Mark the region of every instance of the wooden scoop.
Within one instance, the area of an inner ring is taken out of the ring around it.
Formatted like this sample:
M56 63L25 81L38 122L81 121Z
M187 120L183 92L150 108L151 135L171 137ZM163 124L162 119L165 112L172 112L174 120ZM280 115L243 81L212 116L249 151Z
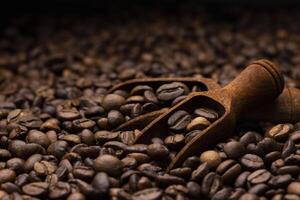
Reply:
M173 113L179 110L184 110L191 113L197 108L202 107L208 107L213 109L218 112L220 117L207 128L197 135L186 144L171 162L168 169L171 169L180 165L189 156L194 155L198 155L204 150L212 147L216 144L230 137L235 126L235 122L243 111L251 109L264 103L271 102L282 92L284 85L283 77L276 67L269 61L264 60L259 60L251 64L235 78L232 82L222 89L198 93L194 93L184 100L156 119L143 130L141 135L137 138L136 143L150 143L152 138L157 137L162 138L162 139L168 136L168 129L167 120Z
M241 120L244 121L262 121L278 123L284 123L286 122L291 123L300 122L300 89L294 88L285 88L281 95L274 102L266 104L259 106L253 110L245 111L245 112L241 114Z
M194 86L198 86L202 91L208 91L222 88L216 82L211 79L204 78L184 77L167 77L165 78L153 78L135 79L123 82L115 86L108 91L108 93L112 93L118 90L122 90L129 91L138 85L147 85L155 89L164 84L175 82L181 82L188 86L190 89ZM138 129L141 130L147 126L151 122L158 117L164 113L168 111L168 108L162 108L162 109L144 114L129 120L118 127L113 131L125 131Z

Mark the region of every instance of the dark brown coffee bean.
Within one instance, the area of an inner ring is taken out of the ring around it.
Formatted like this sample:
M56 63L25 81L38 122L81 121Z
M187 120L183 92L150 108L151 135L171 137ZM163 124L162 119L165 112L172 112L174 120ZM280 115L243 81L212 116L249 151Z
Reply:
M245 153L245 149L242 143L240 142L234 141L233 141L226 143L224 146L224 151L228 157L229 158L235 159L239 158Z
M95 139L96 133L94 136L94 133L87 129L85 129L81 131L79 135L82 143L89 145L91 145L95 144Z
M262 184L258 184L251 187L248 191L249 193L254 194L258 196L260 196L264 195L267 190L269 189L268 185L261 183Z
M22 187L22 191L26 194L32 196L41 196L47 193L48 191L49 184L45 182L32 182L34 183L27 184Z
M296 151L296 147L293 141L292 140L288 140L284 145L282 151L282 157L285 158L287 157Z
M33 167L33 168L36 173L41 176L44 176L52 174L56 171L57 167L53 163L46 161L42 160L44 161L36 162Z
M232 188L224 188L222 189L212 196L212 200L226 200L228 199L230 195L232 190L230 189Z
M44 147L45 148L46 148L50 145L50 141L47 135L42 132L41 132L37 130L33 130L29 131L29 132L27 136L27 138L26 138L29 143L35 143L40 145Z
M220 176L213 172L211 172L205 176L202 182L201 188L204 195L211 197L215 194L221 189L222 185L221 179Z
M295 177L299 175L300 171L300 167L296 165L290 165L288 166L284 166L279 168L277 172L279 174L289 174Z
M294 154L293 154L289 156L284 159L285 164L288 165L299 165L300 163L300 155Z
M240 138L240 142L244 144L246 146L250 144L255 143L257 142L256 135L256 133L254 132L248 132L246 133Z
M190 132L185 135L185 143L187 143L192 140L195 136L202 133L202 131L200 130L194 130Z
M91 129L97 124L92 120L84 118L80 118L82 119L77 119L72 122L73 123L73 127L78 130L89 129Z
M180 110L171 115L168 120L168 124L169 128L173 131L179 131L184 130L191 121L191 117L186 111Z
M75 178L78 178L88 182L91 181L95 174L95 172L91 167L83 166L75 166L73 169L73 174Z
M272 176L270 172L264 169L261 169L257 170L253 172L247 177L247 181L251 184L253 185L267 182L271 177Z
M16 175L15 171L14 171L10 169L1 169L0 172L0 183L13 182L15 180L16 176Z
M279 145L274 139L270 138L264 138L264 139L260 141L257 145L257 146L263 150L264 154L266 154L273 151L280 151L280 149L281 149Z
M208 162L207 163L210 168L214 168L218 166L221 162L221 158L218 152L211 150L207 151L206 151L202 153L200 157L200 161L204 163L204 162Z
M269 165L274 161L281 158L281 153L277 151L273 151L275 152L271 152L266 155L265 154L264 161L267 165Z
M244 167L249 170L254 170L259 169L264 167L264 163L262 159L258 156L253 154L248 154L244 155L241 159L241 163L243 166Z
M165 138L164 143L171 149L176 149L174 150L181 148L184 143L185 138L184 135L180 134L174 134L176 135L171 135Z
M164 101L169 101L173 100L178 97L180 96L188 93L188 89L187 86L182 83L178 82L172 82L174 83L170 83L162 85L156 90L156 93L159 100Z
M202 117L203 117L210 121L211 122L212 122L218 119L219 115L218 114L216 111L210 108L199 108L195 110L194 113L199 116Z
M116 109L116 110L120 108L121 105L125 104L125 98L119 95L115 94L110 94L106 95L103 99L102 104L103 108L107 111Z
M27 174L21 174L17 176L15 180L15 184L19 187L21 187L28 183L29 183L29 175Z
M105 172L112 176L118 176L122 171L123 165L122 161L121 161L117 158L113 156L109 155L102 155L100 156L94 160L94 167L96 171L101 172Z
M140 95L147 91L153 91L153 90L150 86L146 85L138 85L134 87L133 87L130 92L130 95Z
M116 110L113 110L109 111L107 118L108 122L108 125L113 128L114 128L122 124L125 120L125 119L122 113Z
M93 179L91 183L92 187L98 192L96 193L99 193L103 195L107 193L108 193L108 192L110 185L109 178L107 174L102 172L98 173L97 173Z
M11 156L11 154L8 150L4 149L0 149L0 160L6 160L10 158Z
M57 115L59 119L66 121L70 120L74 120L80 118L80 113L74 108L72 109L62 109L57 111Z
M217 167L216 172L219 172L217 173L221 174L221 178L223 183L228 184L234 181L237 176L242 172L242 168L241 168L240 164L237 163L233 160L228 160L224 161Z
M199 184L195 182L191 181L187 183L188 195L193 198L199 198L201 195L201 188Z
M78 144L82 143L81 142L80 136L79 136L75 134L66 134L68 135L64 135L61 139L64 141L65 141L72 146Z
M199 166L197 169L192 172L191 180L196 181L199 183L201 183L202 179L210 172L209 169L209 167L207 163L205 163L207 162L203 163L200 165Z
M244 186L246 185L248 176L252 173L248 171L245 171L241 173L236 179L234 185L236 188L242 187L246 187Z
M200 159L199 158L195 156L190 156L192 157L188 157L185 162L184 162L182 166L184 167L188 167L192 169L194 169L198 167L200 163Z
M186 168L187 167L183 168L176 168L172 170L170 170L170 175L172 175L184 178L188 178L191 176L192 170L190 168Z
M59 159L65 155L67 151L68 145L68 143L64 141L58 140L60 141L58 141L54 143L50 144L47 150L48 153L55 156L55 157Z
M160 160L164 159L168 159L169 154L169 150L163 145L156 143L148 145L147 149L147 153L151 158Z
M135 200L141 200L145 199L152 200L158 200L162 197L163 193L161 189L157 188L150 188L146 189L136 192L132 195L132 199Z
M42 124L40 128L42 131L46 131L51 130L60 131L60 121L55 118L50 118L52 119L49 119Z
M60 181L55 184L50 186L49 189L49 194L48 194L51 199L63 199L67 197L71 192L71 187L69 183L65 182L62 182Z
M277 189L278 188L283 188L287 186L292 180L292 179L291 175L287 174L285 175L280 175L272 177L268 182L268 184L272 187Z
M24 163L25 163L23 159L17 158L14 158L7 160L6 165L7 165L6 167L10 169L15 171L16 173L20 173L24 171Z
M176 184L180 184L184 185L185 183L184 179L179 177L166 174L162 175L159 175L155 177L155 181L157 185L161 187L165 187Z

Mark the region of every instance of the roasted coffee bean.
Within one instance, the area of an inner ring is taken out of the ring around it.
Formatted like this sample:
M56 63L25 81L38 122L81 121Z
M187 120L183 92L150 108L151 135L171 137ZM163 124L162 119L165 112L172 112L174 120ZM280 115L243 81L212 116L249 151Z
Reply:
M219 115L216 111L210 108L199 108L195 110L194 113L198 116L202 117L210 121L211 122L212 122L218 119Z
M197 130L203 130L209 126L210 126L211 123L205 118L203 117L197 117L193 119L192 120L189 124L188 124L186 128L188 131Z
M192 157L188 157L185 161L182 166L184 167L188 167L192 169L194 169L198 167L200 163L200 159L199 158L195 156L190 156Z
M15 179L16 175L15 171L14 171L10 169L1 169L0 172L0 183L13 182Z
M274 138L277 141L283 142L284 141L289 137L289 133L290 133L293 127L291 124L279 124L273 127L269 130L266 133L266 137Z
M82 193L78 192L73 192L75 193L71 193L68 197L67 200L86 200L86 198Z
M57 116L62 120L66 121L70 120L74 120L80 118L80 113L74 108L72 109L65 109L57 110Z
M49 186L49 184L45 182L32 182L34 183L27 184L22 187L22 191L26 194L32 196L40 196L44 195L48 192Z
M156 143L148 145L147 150L148 155L152 158L155 159L161 160L164 159L168 159L169 153L169 151L165 146L158 143Z
M228 199L231 193L231 189L229 188L224 188L222 189L212 196L212 200L224 200Z
M123 167L123 163L119 159L114 156L110 155L102 155L98 157L94 160L94 167L96 171L101 172L105 172L112 176L116 176L120 174L121 174L122 171L121 171Z
M95 172L91 167L83 166L75 166L73 169L73 176L76 178L78 178L88 182L91 181L95 174Z
M245 150L245 149L242 143L240 142L235 141L231 141L231 142L226 143L224 147L224 151L229 158L236 159L240 157L244 154Z
M199 184L195 182L191 181L187 183L188 195L193 198L199 198L201 195L201 188Z
M248 132L246 133L241 137L239 141L245 145L246 147L248 144L255 143L257 142L256 134L255 132Z
M182 83L178 82L172 82L174 83L165 84L160 86L156 91L157 96L159 100L164 101L169 101L173 100L178 97L187 93L188 91L188 90L187 86Z
M264 163L262 159L258 156L253 154L245 154L241 159L241 163L243 166L244 167L249 170L254 170L259 169L264 167Z
M263 196L261 195L265 194L265 192L269 189L268 185L261 183L262 184L258 184L251 187L248 191L249 193L254 194L258 196Z
M284 166L279 168L277 172L279 174L289 174L296 177L297 176L299 175L300 171L300 167L297 165L291 165L287 166Z
M272 176L270 172L269 172L265 169L260 169L258 170L257 170L253 172L247 177L247 181L251 184L253 185L267 182L271 177Z
M98 173L94 176L94 177L91 184L93 188L98 192L96 193L101 193L99 194L104 195L109 192L108 191L110 186L109 178L107 174L102 172Z
M185 182L184 179L179 177L166 174L162 175L159 175L155 177L155 181L158 186L162 187L166 187L172 185L178 184L182 184L182 186Z
M174 150L178 149L184 145L184 141L185 139L184 135L180 134L174 134L176 135L171 135L165 138L164 142L166 145L167 146L171 149L176 149Z
M193 171L189 168L185 167L186 168L176 168L172 170L169 171L170 175L172 175L184 178L189 178L192 172Z
M248 171L245 171L241 173L236 179L234 184L236 188L243 187L246 185L248 176L252 173Z
M50 185L49 190L49 194L48 194L51 199L63 199L67 197L71 192L71 187L69 183L63 182L60 181L53 185Z
M288 185L287 189L287 193L290 194L300 195L300 189L299 191L300 187L300 183L298 182L292 182Z
M118 126L124 122L125 120L125 119L122 113L116 110L111 110L108 114L107 118L109 127L112 127L113 128Z
M202 131L200 130L194 130L190 132L185 135L185 143L187 143L193 139L196 135L201 134Z
M264 161L265 163L269 165L274 161L281 158L281 153L277 151L273 151L275 152L271 152L266 155L265 154Z
M102 104L103 108L107 111L111 110L118 109L124 104L125 104L125 98L119 95L115 94L110 94L106 95L103 99Z
M200 165L199 166L197 169L192 172L191 180L196 181L200 183L201 183L202 179L210 172L209 167L207 162L205 162Z
M207 162L208 166L212 168L214 168L218 166L221 162L221 158L219 154L215 151L209 150L211 151L206 151L201 154L200 159L201 162Z
M135 200L140 200L144 199L153 200L157 200L161 198L163 194L162 190L158 188L147 188L149 189L145 189L137 192L132 195L132 199Z
M296 149L296 147L293 141L292 140L288 140L283 147L282 152L282 157L285 158L292 154Z
M186 111L180 110L171 115L168 120L168 125L170 129L171 130L175 131L179 131L184 130L191 121L191 117Z
M235 179L242 171L241 165L237 163L233 160L225 160L217 167L216 172L218 172L221 176L222 182L228 184L234 181Z
M25 163L23 159L17 158L14 158L7 160L6 165L6 167L15 171L15 172L20 173L24 171L24 163Z
M203 194L204 194L211 197L214 195L221 189L222 185L221 178L216 173L212 172L211 172L205 176L202 182L202 186L201 187Z
M292 176L288 174L284 175L280 175L272 177L268 182L268 184L272 187L277 189L278 188L283 188L287 186L292 180Z

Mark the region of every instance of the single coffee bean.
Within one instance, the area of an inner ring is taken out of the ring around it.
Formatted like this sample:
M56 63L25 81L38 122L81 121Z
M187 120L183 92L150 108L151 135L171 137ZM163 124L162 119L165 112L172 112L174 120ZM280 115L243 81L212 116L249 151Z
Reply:
M164 142L166 146L167 146L171 149L177 150L178 149L184 145L184 141L185 139L184 135L180 134L174 134L176 135L171 135L165 138Z
M229 158L236 159L241 157L245 152L245 148L241 142L233 141L229 142L224 145L224 151L228 157Z
M277 189L278 188L283 188L287 186L292 180L292 176L288 174L284 175L280 175L272 177L268 182L268 184L272 187Z
M253 154L246 154L241 158L241 162L242 166L249 170L254 170L259 169L264 167L264 163L262 159L258 156Z
M257 142L256 135L256 133L254 132L250 132L252 131L245 133L240 139L239 141L246 146L250 144L255 143Z
M284 166L279 168L277 172L279 174L289 174L295 177L299 175L300 171L300 167L297 165L290 165L288 166Z
M292 140L288 140L284 145L282 151L282 157L285 158L287 157L296 151L296 147L294 142Z
M143 200L141 199L156 200L161 199L162 195L163 195L163 191L161 189L157 188L147 188L149 189L145 189L134 193L131 198L134 200Z
M29 143L34 143L39 144L45 148L46 148L50 145L50 141L47 135L42 132L41 132L37 130L33 130L29 131L29 132L27 136L27 138L26 138Z
M207 151L206 151L201 154L200 159L201 162L207 162L207 163L210 168L214 168L218 166L221 162L221 158L219 154L218 153L218 152L211 150Z
M103 99L102 104L103 108L107 111L112 110L118 110L120 107L121 106L126 102L125 98L117 94L110 94L106 95Z
M230 188L224 187L226 188L224 188L220 190L215 194L212 196L212 200L227 200L229 197L232 191L232 189Z
M253 172L247 177L247 181L251 184L253 185L267 182L271 177L272 176L270 172L265 169L261 169L257 170Z
M266 155L265 154L264 161L267 165L269 165L274 161L281 158L281 153L277 151L272 151L274 152L271 152Z
M209 169L209 167L207 163L205 162L200 165L199 166L197 169L192 172L191 180L196 181L199 183L201 183L202 179L210 172Z
M25 163L23 159L17 158L14 158L7 160L6 165L6 167L13 170L17 173L20 173L24 171L24 163Z
M210 108L199 108L195 110L194 113L198 116L203 117L210 121L211 122L213 122L218 119L219 115L216 111Z
M69 183L60 181L53 185L50 185L49 189L49 193L48 196L52 199L65 199L71 192L71 187Z
M245 171L241 173L236 179L234 185L236 188L242 187L246 187L244 186L246 185L248 176L252 173L248 171Z
M78 192L74 192L72 193L68 196L67 200L86 200L86 198L82 193Z
M249 193L246 193L242 195L239 199L240 200L259 200L259 197L257 195Z
M199 184L193 181L191 181L187 183L188 195L193 198L199 198L200 195L201 197L201 188Z
M292 182L288 185L287 189L287 193L290 194L300 195L300 182Z
M188 167L192 169L194 169L198 167L200 163L200 159L196 156L190 156L192 157L188 157L185 161L182 166L184 167Z
M184 130L191 121L191 117L186 111L180 110L174 113L169 117L168 122L167 122L170 129L170 130L175 131L179 131Z
M10 169L1 169L0 172L0 183L2 184L8 182L13 182L15 180L16 176L16 175L15 171L14 171Z
M35 182L27 184L22 187L22 191L26 194L32 196L41 196L47 193L48 191L49 184L46 182Z
M123 167L123 163L119 159L114 156L110 155L102 155L98 157L94 160L94 167L96 171L101 172L105 172L112 176L118 176L123 171L121 171Z
M134 87L133 87L130 92L130 95L140 95L144 93L146 91L153 91L153 90L150 86L146 85L138 85Z
M194 130L190 132L185 135L185 143L187 143L192 140L195 136L202 133L202 131L200 130Z
M188 124L186 128L188 131L197 130L203 130L209 126L210 126L211 123L205 118L203 117L197 117L195 118Z
M73 169L73 174L75 178L78 178L88 182L91 181L95 174L95 172L91 167L85 166L75 166Z
M184 178L190 177L191 173L192 175L192 170L189 168L186 167L182 168L176 168L172 170L170 170L170 175L172 175Z
M178 82L174 82L172 83L164 84L159 87L156 91L157 96L159 100L164 101L169 101L173 100L178 97L180 96L188 93L188 89L187 86L182 83Z
M280 149L281 149L279 145L274 139L270 138L264 138L264 139L260 141L257 145L257 146L263 150L264 154L266 154L273 151L280 151Z
M91 129L96 125L96 124L97 123L92 120L84 118L80 118L82 119L77 119L72 122L73 124L73 126L76 130Z
M138 191L139 190L141 190L145 189L150 188L152 187L152 183L150 179L148 177L144 176L142 177L141 177L137 184Z
M222 185L221 179L220 176L213 172L211 172L205 176L202 182L201 188L203 193L204 194L209 197L211 197L215 194L221 189Z
M109 178L107 174L102 172L98 172L100 173L97 173L93 179L92 183L91 184L94 189L99 193L101 194L105 194L109 192L108 191L110 186Z
M57 110L57 117L62 120L66 121L73 120L80 118L80 114L77 109L73 108L71 109L65 109Z
M291 124L279 124L273 127L269 130L266 133L266 137L269 137L275 139L277 141L282 142L286 140L289 136L289 134L292 130L293 126L292 128Z
M225 160L217 167L216 172L218 172L221 176L222 182L226 184L228 184L234 181L237 176L242 172L242 168L241 168L240 164L237 163L233 160Z
M248 191L249 193L254 194L258 196L260 196L264 195L267 190L269 189L268 185L261 183L262 184L258 184L251 187Z
M179 177L166 174L162 175L159 175L155 177L155 182L158 186L163 187L167 187L171 185L178 184L184 185L185 183L184 179Z
M165 146L158 143L156 143L148 145L147 149L147 153L151 158L160 160L164 159L168 159L169 153L169 151Z
M116 110L112 110L110 111L109 112L107 116L108 124L108 125L113 128L117 127L118 126L124 122L125 120L125 119L122 113Z

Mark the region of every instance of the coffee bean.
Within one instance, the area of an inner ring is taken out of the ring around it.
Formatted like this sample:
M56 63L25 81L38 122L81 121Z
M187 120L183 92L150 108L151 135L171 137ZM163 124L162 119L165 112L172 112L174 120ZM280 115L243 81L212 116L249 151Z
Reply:
M248 176L252 173L248 171L245 171L241 173L236 179L234 185L236 188L243 187L246 185Z
M197 117L195 118L188 124L186 128L188 131L197 130L203 130L209 126L211 124L206 118L202 117Z
M205 162L200 165L199 166L197 169L192 172L191 180L196 181L199 183L201 183L202 179L210 172L208 164Z
M141 200L145 199L152 200L157 200L161 198L163 193L161 189L157 188L147 188L149 189L145 189L137 192L132 195L132 199L135 200Z
M231 142L226 143L224 147L224 151L229 158L236 159L240 157L244 154L245 150L245 149L242 143L240 142L235 141L231 141Z
M300 195L300 189L299 191L300 187L300 183L298 182L292 182L288 185L287 189L287 193L290 194Z
M65 109L57 110L57 116L62 120L66 121L70 120L74 120L78 118L80 118L80 113L74 108L72 109Z
M195 110L194 113L198 116L202 117L210 121L211 122L213 122L218 119L219 115L216 111L210 108L199 108Z
M184 135L180 134L174 134L176 135L171 135L165 138L164 142L166 145L167 146L171 149L176 149L174 150L181 148L184 143L185 138Z
M50 145L50 141L47 135L42 132L35 130L31 130L30 132L29 130L29 134L28 132L27 138L26 138L29 143L35 143L40 145L46 148Z
M13 182L16 176L16 175L15 171L14 171L10 169L1 169L0 172L0 183Z
M191 121L191 117L186 111L180 110L174 113L169 117L168 122L167 122L170 129L170 130L175 131L180 131L186 128L187 126Z
M240 200L259 200L259 197L257 195L249 193L246 193L242 195L239 199Z
M300 171L300 167L296 165L291 165L287 166L284 166L279 168L277 172L279 174L289 174L296 177L297 176L299 175Z
M155 177L155 181L157 185L161 187L165 187L176 184L180 184L184 185L185 183L185 182L183 178L179 178L179 177L166 174L162 175L159 175Z
M6 166L7 164L7 168L11 169L18 173L20 173L24 171L24 163L25 163L23 159L17 158L13 158L8 160L7 159Z
M108 125L113 128L117 127L118 126L124 122L125 120L125 119L122 113L116 110L112 110L110 111L109 112L107 118L108 121Z
M260 169L258 170L257 170L253 172L247 177L247 181L251 184L253 185L267 182L271 177L272 176L270 172L269 172L265 169Z
M264 167L264 163L262 159L258 156L253 154L245 154L241 159L241 163L243 166L244 167L249 170L254 170L259 169Z
M258 184L252 187L248 190L249 193L254 194L258 196L263 196L261 195L265 194L265 192L269 189L268 185L264 184Z
M237 176L242 172L242 168L241 168L240 164L237 163L233 160L225 160L217 167L216 172L217 172L222 175L221 176L222 182L228 184L234 181Z
M59 141L53 143L49 145L48 149L47 150L48 153L52 155L53 155L59 159L63 156L64 156L67 151L68 145L68 143L64 141L59 140Z
M106 95L103 99L102 104L103 108L107 111L112 110L116 110L120 108L124 103L125 105L125 98L119 95L115 94L110 94Z
M198 167L200 163L200 159L199 158L195 156L190 156L192 157L188 157L184 162L182 166L184 167L188 167L192 169L194 169Z
M184 178L189 178L192 172L193 171L189 168L185 167L186 168L176 168L172 170L169 171L170 175L172 175Z
M96 171L100 172L102 171L107 173L112 176L117 176L120 174L123 167L123 163L117 158L113 156L109 155L102 155L98 157L94 160L94 167Z
M25 194L33 196L40 196L45 195L48 191L48 187L49 187L48 183L44 182L32 182L34 183L27 184L22 187L22 190Z
M89 129L91 129L97 124L92 120L84 118L80 118L82 119L77 119L72 122L73 123L73 127L78 130Z
M284 175L280 175L272 177L268 182L268 184L272 187L277 189L278 188L283 188L287 186L292 180L292 176L288 174Z
M215 194L221 189L222 185L221 178L216 173L212 172L211 172L205 176L202 182L201 188L203 193L204 194L210 197L211 197Z
M67 200L86 200L85 196L81 193L79 192L73 192L75 193L71 193L68 197Z
M178 82L172 82L174 83L165 84L161 85L156 91L157 96L159 100L164 101L169 101L173 100L179 96L186 94L188 91L188 90L187 86L182 83Z
M281 153L277 151L275 151L268 153L266 156L265 154L264 161L265 163L269 165L274 161L281 158Z
M69 183L65 182L62 182L60 181L53 185L50 185L49 190L49 194L48 194L51 199L65 199L71 192L71 187Z
M228 199L231 193L231 189L229 188L224 188L222 189L212 196L212 200L224 200Z
M275 139L277 141L282 142L286 140L289 136L289 134L291 131L293 127L292 128L291 124L279 124L273 127L269 130L266 133L266 137L269 137Z
M130 94L131 95L140 95L147 91L153 91L153 90L150 86L146 85L139 85L135 86L135 87L131 89Z
M99 194L103 195L107 194L108 191L110 186L109 178L107 174L102 172L98 173L94 176L94 177L91 184L93 188L98 192L96 193L101 193Z
M95 174L95 172L91 167L85 166L75 166L73 169L73 174L75 178L79 178L80 179L88 182L91 181Z
M200 195L201 197L201 188L199 184L195 182L191 181L187 183L188 195L192 197L193 198L199 198Z
M284 145L283 149L282 150L282 157L285 158L292 154L296 149L296 147L293 141L292 140L288 140Z
M168 159L169 154L169 150L163 145L156 143L148 145L147 149L147 153L151 158L160 160L164 159Z
M221 162L221 158L219 154L215 151L209 150L210 151L206 151L201 154L200 159L201 162L207 162L207 163L210 168L214 168L218 166Z

